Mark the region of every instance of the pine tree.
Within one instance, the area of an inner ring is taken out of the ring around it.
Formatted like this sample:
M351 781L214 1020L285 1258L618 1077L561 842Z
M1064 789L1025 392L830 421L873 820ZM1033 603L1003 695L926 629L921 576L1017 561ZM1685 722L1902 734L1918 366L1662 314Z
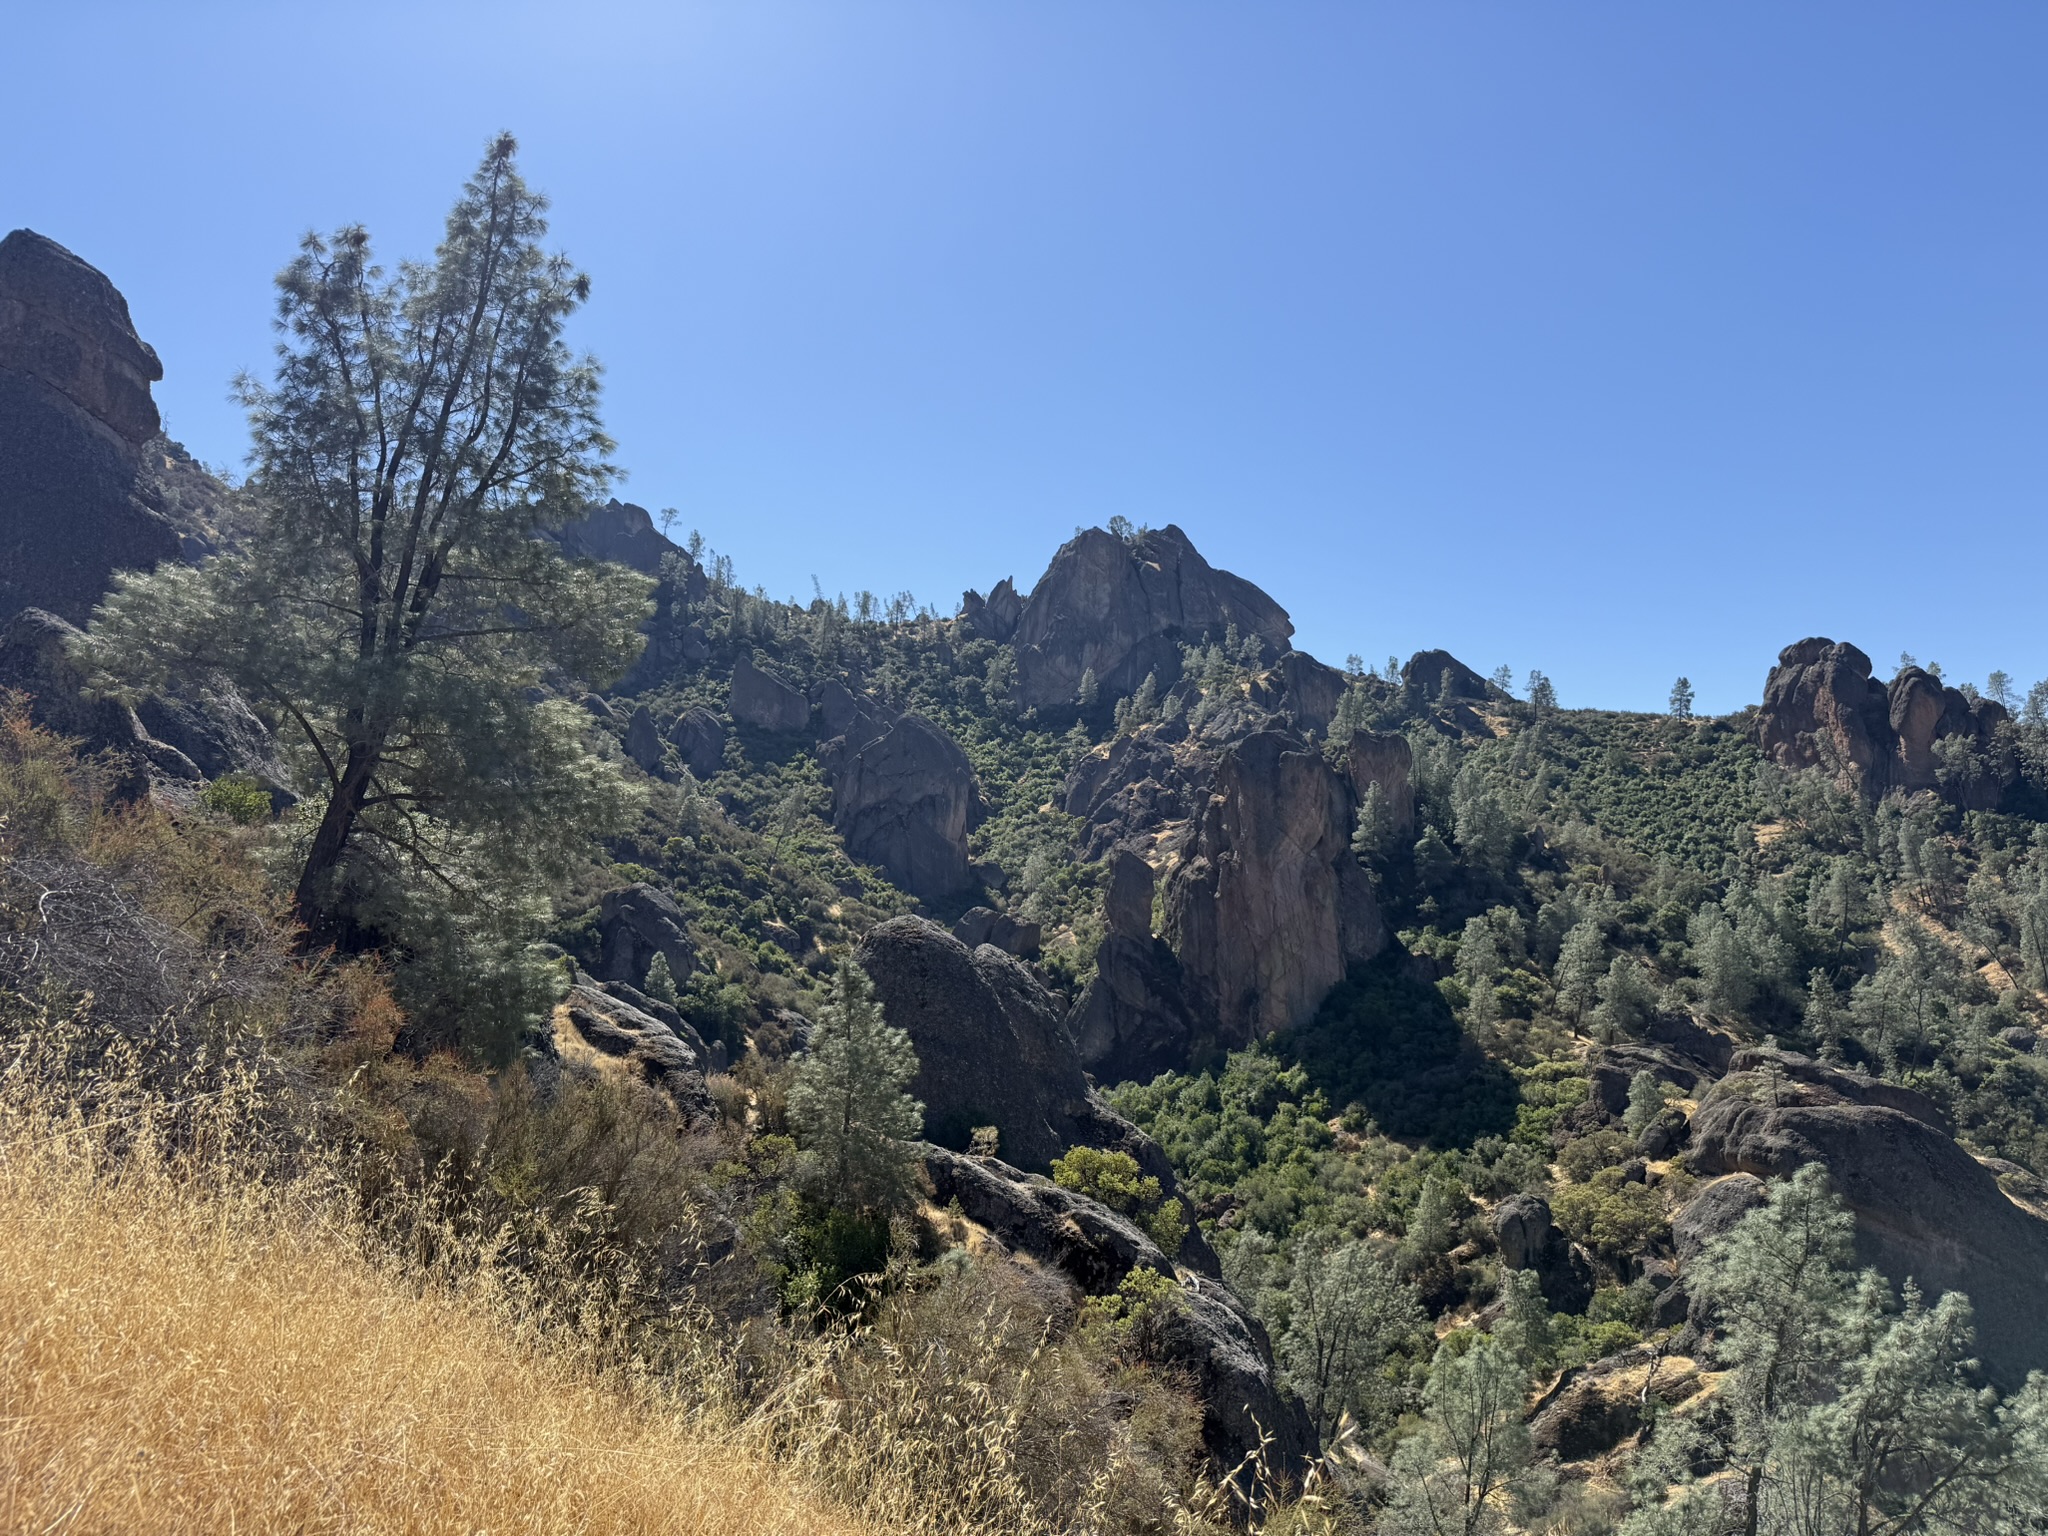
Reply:
M787 1095L788 1121L808 1159L814 1191L829 1203L862 1212L881 1212L900 1204L911 1188L914 1159L905 1143L921 1134L923 1105L906 1091L919 1066L908 1035L886 1023L870 979L849 961L835 975L830 998L813 1028L809 1047L794 1067Z
M1625 1129L1632 1135L1638 1135L1661 1115L1664 1105L1664 1098L1660 1082L1653 1072L1646 1069L1638 1072L1631 1079L1627 1105L1623 1120Z
M1558 1005L1575 1032L1598 1000L1598 986L1607 969L1606 944L1600 923L1588 917L1580 921L1567 932L1561 947L1556 969Z
M672 1007L678 1006L679 996L673 972L666 955L657 953L648 970L642 990L649 996Z
M1351 845L1353 855L1368 866L1377 866L1386 857L1393 834L1392 813L1388 798L1379 783L1375 781L1368 785L1359 805Z
M1598 985L1600 1001L1595 1013L1596 1022L1607 1037L1636 1035L1653 1015L1657 1002L1656 992L1639 961L1629 956L1617 955Z
M281 343L275 384L241 383L255 438L247 536L197 568L173 562L121 581L94 627L90 650L103 678L139 690L203 668L223 675L279 723L310 818L296 873L296 906L311 943L357 947L393 940L445 967L442 983L491 992L475 1003L514 1031L536 1003L488 959L526 942L526 917L551 884L629 809L618 775L585 747L586 721L572 704L531 701L544 676L610 678L637 654L650 581L620 567L568 560L544 536L580 515L608 481L595 365L568 352L562 329L588 294L587 278L541 248L546 202L519 177L512 138L497 138L452 211L434 261L382 271L360 226L307 241L278 279Z
M1680 675L1674 683L1669 696L1669 712L1673 718L1680 720L1688 720L1692 718L1694 699L1694 692L1688 678Z

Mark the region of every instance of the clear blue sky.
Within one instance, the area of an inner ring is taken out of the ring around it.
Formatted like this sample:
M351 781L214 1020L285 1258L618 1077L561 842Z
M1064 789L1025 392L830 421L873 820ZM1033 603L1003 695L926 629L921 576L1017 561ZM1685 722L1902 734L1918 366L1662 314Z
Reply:
M2048 675L2042 607L2048 439L2048 7L2027 3L1401 4L1012 3L212 5L14 5L0 109L0 228L37 227L109 272L164 359L167 426L207 462L239 464L245 442L227 381L269 361L270 279L304 229L365 221L388 257L429 252L443 212L492 131L509 126L555 206L554 235L596 282L576 339L602 357L627 498L678 513L773 594L906 589L943 605L1008 573L1027 585L1078 523L1179 521L1213 560L1262 584L1293 612L1302 646L1333 660L1444 645L1477 667L1544 668L1567 703L1656 708L1681 670L1713 710L1753 701L1776 649L1810 632L1855 640L1888 667L1902 647L1962 678Z

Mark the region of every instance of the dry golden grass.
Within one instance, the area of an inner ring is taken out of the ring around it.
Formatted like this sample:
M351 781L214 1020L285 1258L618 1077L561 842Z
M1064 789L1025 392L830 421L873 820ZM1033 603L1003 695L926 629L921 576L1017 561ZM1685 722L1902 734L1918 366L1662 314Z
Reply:
M525 1350L478 1304L413 1288L366 1258L354 1235L262 1188L194 1187L145 1165L97 1178L78 1140L44 1129L0 1142L0 1530L47 1532L622 1532L755 1533L862 1529L761 1460L705 1436L658 1408L637 1404L585 1371Z

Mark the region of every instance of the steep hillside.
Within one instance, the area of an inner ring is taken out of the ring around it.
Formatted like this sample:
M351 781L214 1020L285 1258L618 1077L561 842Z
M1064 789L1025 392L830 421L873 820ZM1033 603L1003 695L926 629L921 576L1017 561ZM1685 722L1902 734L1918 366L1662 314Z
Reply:
M17 233L0 253L0 383L33 397L34 432L0 432L0 526L35 554L11 567L0 682L12 691L0 757L0 1021L24 1062L55 1020L95 1040L82 1079L137 1056L165 1103L218 1063L202 1042L248 1036L266 1077L293 1087L283 1144L336 1146L367 1247L417 1255L457 1233L497 1284L561 1286L534 1335L553 1347L607 1307L590 1379L688 1392L709 1340L731 1340L730 1419L854 1515L910 1529L1115 1530L1408 1521L1455 1458L1446 1437L1482 1397L1518 1461L1476 1514L1561 1530L1659 1531L1664 1493L1693 1479L1754 1501L1767 1465L1854 1484L1811 1448L1847 1389L1955 1294L1917 1369L1947 1392L1974 1468L2013 1468L2044 1431L2048 1200L2048 693L1955 687L1912 665L1883 685L1854 646L1809 638L1759 668L1760 704L1720 720L1561 709L1539 673L1521 691L1434 650L1376 672L1295 652L1286 610L1168 528L1079 529L1026 591L1009 578L938 609L906 595L774 601L696 539L678 547L639 506L584 500L509 541L509 562L620 603L598 617L642 647L622 678L508 662L493 708L533 711L611 809L610 832L546 860L435 864L465 841L409 807L379 835L403 847L349 922L295 930L290 878L343 775L291 699L201 668L122 688L94 603L110 575L19 486L80 485L74 527L162 534L117 559L174 571L263 536L237 512L276 490L222 487L156 439L149 354L110 284L61 249ZM1778 1277L1786 1223L1826 1237L1807 1259L1844 1321L1761 1442L1740 1265ZM484 731L460 767L473 794L518 799L519 765ZM589 1413L658 1439L671 1431L592 1397Z

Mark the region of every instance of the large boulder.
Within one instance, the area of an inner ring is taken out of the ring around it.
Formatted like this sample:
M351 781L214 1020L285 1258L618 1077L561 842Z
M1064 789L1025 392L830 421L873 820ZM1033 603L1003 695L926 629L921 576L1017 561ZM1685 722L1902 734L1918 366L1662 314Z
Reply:
M880 866L893 882L923 900L937 900L966 890L973 882L967 835L983 813L979 786L965 753L942 729L918 714L857 713L852 730L828 743L820 758L833 795L832 820L853 856Z
M788 732L800 729L808 723L810 712L809 702L803 692L779 676L759 666L749 657L742 656L735 666L731 682L729 710L735 721L762 731Z
M1912 1278L1929 1298L1949 1290L1967 1292L1975 1309L1979 1355L1992 1382L2010 1390L2032 1369L2048 1369L2048 1328L2039 1303L2048 1286L2048 1223L2008 1199L1992 1174L1932 1123L1889 1105L1846 1102L1779 1073L1735 1072L1707 1093L1693 1119L1692 1167L1701 1174L1749 1173L1760 1178L1783 1178L1808 1162L1820 1162L1856 1220L1856 1257L1899 1283Z
M664 749L662 735L648 706L642 703L634 711L629 720L624 739L625 752L642 770L650 774L658 774L663 767Z
M1179 528L1171 525L1126 540L1101 529L1087 529L1062 546L1022 607L1012 639L1017 655L1019 700L1029 708L1074 704L1084 673L1093 672L1102 700L1128 696L1153 672L1164 685L1179 678L1182 645L1210 636L1221 639L1230 628L1260 638L1274 657L1286 652L1293 627L1284 609L1251 583L1210 566Z
M723 769L726 731L717 716L703 706L692 706L671 725L668 738L691 773L699 779L708 779Z
M976 906L964 914L952 927L953 936L972 949L986 943L1021 959L1034 960L1041 954L1042 932L1040 923L1019 919L992 907Z
M971 950L929 920L906 915L871 928L856 950L856 959L873 981L887 1021L908 1033L921 1063L910 1091L925 1104L925 1137L955 1150L966 1148L976 1127L995 1126L1002 1158L1032 1172L1043 1172L1067 1148L1084 1145L1127 1152L1170 1193L1177 1188L1172 1168L1156 1144L1106 1105L1092 1089L1064 1027L1059 1003L1027 965L989 944ZM1214 1260L1195 1234L1179 1258L1213 1272Z
M643 986L656 955L666 957L673 979L680 984L696 967L696 948L687 931L684 915L671 896L643 882L606 893L600 905L598 928L601 953L596 975L603 981Z
M920 917L899 917L876 925L859 944L855 957L873 981L887 1021L908 1033L919 1057L919 1071L910 1091L924 1103L926 1137L946 1147L965 1148L977 1126L997 1127L1001 1157L1023 1168L1043 1172L1067 1147L1091 1140L1090 1090L1053 998L1021 962L988 944L971 950L940 927Z
M1279 1384L1264 1327L1214 1274L1187 1276L1171 1305L1148 1333L1146 1350L1154 1364L1187 1383L1203 1406L1204 1445L1218 1468L1231 1472L1270 1435L1267 1454L1279 1469L1297 1476L1317 1448L1315 1432L1298 1398ZM1173 1264L1135 1225L1089 1198L1028 1177L998 1160L967 1157L941 1147L924 1148L924 1165L939 1203L957 1201L962 1212L1009 1249L1054 1269L1088 1295L1109 1295L1135 1269L1173 1275Z
M1815 636L1784 648L1769 675L1755 725L1760 747L1768 758L1789 770L1821 766L1845 785L1875 799L1890 791L1938 789L1969 809L1995 806L2003 786L1989 772L1944 778L1935 743L1958 735L1981 754L2008 714L1996 701L1968 696L1917 667L1904 667L1887 687L1873 679L1870 658L1855 646Z
M693 1032L682 1031L591 983L589 978L579 978L557 1016L553 1042L557 1056L573 1061L576 1042L602 1057L611 1058L665 1093L685 1119L694 1122L708 1120L717 1113L706 1082L707 1063L703 1045ZM564 1038L564 1025L573 1032L573 1039Z
M1099 1082L1148 1081L1165 1071L1186 1068L1199 1042L1212 1030L1213 1005L1187 975L1170 947L1159 939L1112 931L1097 948L1095 973L1069 1013L1068 1026L1081 1062Z
M142 470L160 423L148 387L163 374L154 352L136 335L123 297L103 275L50 239L19 229L0 241L0 621L33 606L83 626L120 569L146 570L181 553L177 527L153 501Z
M81 631L60 617L36 608L26 608L0 625L0 690L28 695L30 717L45 729L79 740L88 751L109 753L118 768L113 790L119 798L132 799L147 793L153 780L181 781L196 786L203 774L187 754L151 735L133 708L119 700L91 695L73 649Z
M1416 697L1435 703L1446 703L1454 701L1485 702L1494 696L1495 691L1486 679L1448 652L1438 648L1416 652L1402 670L1404 688Z
M1216 766L1212 793L1197 814L1186 853L1166 879L1163 933L1184 970L1213 1001L1224 1041L1242 1044L1306 1020L1351 968L1380 954L1390 938L1367 875L1350 851L1356 801L1348 784L1299 736L1271 731L1254 735L1227 751Z
M1556 1312L1582 1313L1593 1296L1594 1278L1590 1262L1554 1223L1547 1201L1534 1194L1515 1194L1504 1199L1491 1211L1490 1220L1503 1267L1536 1272L1548 1306Z

